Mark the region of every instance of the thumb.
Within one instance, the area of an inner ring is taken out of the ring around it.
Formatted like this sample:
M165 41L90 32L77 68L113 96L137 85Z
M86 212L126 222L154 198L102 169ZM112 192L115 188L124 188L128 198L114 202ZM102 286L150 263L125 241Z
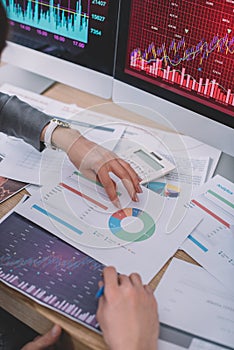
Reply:
M54 325L52 329L50 331L43 335L36 338L31 342L27 343L21 350L43 350L50 346L55 344L58 341L62 331L60 326L56 325Z

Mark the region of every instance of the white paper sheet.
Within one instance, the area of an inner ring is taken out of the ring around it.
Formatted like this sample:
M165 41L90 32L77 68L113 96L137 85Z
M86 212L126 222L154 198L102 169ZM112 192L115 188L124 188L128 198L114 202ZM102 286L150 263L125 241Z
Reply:
M234 211L234 184L220 176L216 176L200 188L199 192L191 202L189 206L190 208L190 215L186 218L192 217L194 209L198 209L204 215L204 219L185 241L181 247L208 271L226 286L230 291L234 292Z
M103 125L115 123L121 123L126 127L126 130L124 138L130 140L135 143L140 144L143 142L143 146L151 148L152 146L159 152L166 153L173 156L174 159L178 158L191 159L200 159L200 157L210 157L209 167L206 179L207 180L211 178L217 166L221 153L221 151L188 136L168 132L157 129L145 127L142 127L136 124L121 121L108 115L95 112L92 108L85 110L75 105L67 104L31 92L8 84L5 84L0 87L0 91L13 95L17 95L19 98L37 108L49 114L54 115L60 118L74 120L73 126L78 128L82 133L93 125Z
M217 165L221 152L213 147L202 143L190 137L167 132L157 129L142 127L134 124L123 122L116 118L113 118L107 115L98 113L90 109L82 109L75 105L64 104L60 102L47 97L38 95L29 91L6 84L1 87L2 91L9 94L14 94L26 102L43 111L49 114L54 115L60 118L67 119L73 123L73 127L77 128L91 140L94 132L94 141L101 144L106 137L100 132L102 127L104 128L117 123L119 126L126 127L124 148L126 145L126 141L130 141L130 145L137 143L166 155L175 162L179 169L182 160L190 164L183 171L180 167L180 172L176 174L174 172L170 174L170 178L167 179L169 184L179 186L178 181L178 175L179 175L179 181L192 181L194 189L203 183L205 179L211 178ZM208 168L204 161L209 158ZM93 127L99 125L99 129L94 130ZM194 164L199 164L195 171ZM200 167L203 163L203 169ZM172 178L177 180L174 182Z
M23 141L12 137L8 137L0 132L0 145L1 153L4 157L0 163L0 176L10 178L16 180L38 185L42 185L41 176L42 172L46 172L48 176L57 169L57 171L60 171L59 165L62 165L67 158L67 155L63 152L46 149L42 152L39 152L34 148ZM111 150L113 149L124 131L124 127L115 125L114 127L104 128L107 130L94 129L86 131L85 135L91 140Z
M17 212L38 224L67 242L103 263L116 266L119 272L128 274L134 271L138 271L145 281L149 281L176 251L178 247L201 219L200 215L194 215L189 224L183 225L187 210L184 206L185 200L183 196L170 201L165 197L156 194L143 188L143 193L139 195L140 202L132 202L123 185L119 182L118 187L119 199L124 210L117 209L109 200L103 188L98 184L86 179L71 166L69 173L68 171L69 165L64 165L64 173L54 172L54 177L49 179L50 183L44 186L21 206L17 208Z
M201 157L209 157L210 159L208 171L206 178L206 180L212 177L215 170L217 166L219 159L221 155L221 151L215 148L201 142L188 136L177 134L170 132L163 131L158 129L143 127L131 124L126 130L124 137L125 139L138 144L143 144L147 148L152 149L150 148L156 147L158 153L166 154L176 162L177 159L183 159L187 160L194 159L198 159ZM145 137L142 136L145 132Z
M208 341L214 342L217 346L222 345L233 348L234 340L234 296L217 280L201 267L174 258L162 278L155 292L155 295L158 302L159 318L161 323L169 326L182 333L190 335L190 339L198 337ZM191 349L217 349L211 344L203 347L185 347ZM199 340L200 339L196 339L196 344ZM159 346L159 350L163 349Z

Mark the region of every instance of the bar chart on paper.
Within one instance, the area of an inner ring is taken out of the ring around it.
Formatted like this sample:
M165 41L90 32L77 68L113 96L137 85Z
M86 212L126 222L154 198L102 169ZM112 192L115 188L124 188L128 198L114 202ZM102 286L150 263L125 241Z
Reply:
M42 187L41 191L36 193L23 203L17 207L17 213L32 221L66 242L106 265L114 265L120 273L129 274L134 270L141 274L143 281L148 282L160 269L183 241L189 232L196 226L201 218L195 214L185 228L182 220L179 224L173 221L174 217L170 220L172 212L176 210L175 200L169 201L165 198L143 187L139 197L139 202L133 202L121 181L118 182L117 193L122 209L118 209L110 200L101 184L85 177L74 168L68 176L62 177L60 183L54 184L52 183ZM186 210L182 210L182 215L186 214ZM171 226L169 230L167 226L170 221Z
M110 201L101 183L89 179L75 169L69 176L63 179L60 183L45 191L43 197L42 201L38 201L32 202L30 209L37 217L45 217L53 221L53 225L62 232L63 236L66 236L75 241L92 246L109 248L124 245L131 242L141 242L153 236L156 230L155 217L153 218L147 206L144 210L134 207L128 207L118 210ZM126 189L124 193L118 190L117 194L120 199L128 201Z
M234 276L234 185L227 180L218 176L216 177L203 186L203 192L193 199L189 205L191 209L196 208L203 214L204 218L202 222L198 226L188 237L182 246L182 248L196 260L211 273L228 287L232 288L232 283Z

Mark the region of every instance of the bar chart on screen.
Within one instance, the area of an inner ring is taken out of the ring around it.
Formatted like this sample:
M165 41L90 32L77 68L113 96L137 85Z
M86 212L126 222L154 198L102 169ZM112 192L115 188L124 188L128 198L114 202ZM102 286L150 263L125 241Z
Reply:
M190 98L210 105L214 103L219 107L225 106L229 110L233 112L234 100L233 71L233 25L233 12L232 5L220 2L216 9L210 1L205 3L181 1L180 4L161 1L155 6L154 2L149 0L143 2L136 0L132 6L132 15L130 23L131 30L128 43L125 71L129 74L150 83L161 86ZM164 16L160 16L160 12L164 13Z
M36 2L27 1L22 4L17 1L10 0L9 3L4 0L9 20L21 22L22 29L30 30L30 26L35 27L46 32L52 32L62 36L77 40L86 43L88 42L89 20L89 12L88 1L77 1L73 3L68 2L64 4L59 1L58 2L51 0L46 2L34 1Z

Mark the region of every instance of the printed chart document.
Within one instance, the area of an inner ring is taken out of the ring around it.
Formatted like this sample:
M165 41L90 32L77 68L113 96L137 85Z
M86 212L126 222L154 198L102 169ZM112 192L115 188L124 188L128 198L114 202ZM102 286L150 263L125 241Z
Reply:
M201 267L174 258L162 278L155 292L158 303L159 318L162 325L162 330L160 334L160 343L166 343L168 347L159 346L159 350L166 349L177 349L181 349L200 350L207 349L211 350L228 349L233 349L234 339L234 296L218 281L211 275Z
M214 178L201 187L199 192L191 202L189 205L190 217L192 217L194 209L199 210L202 215L203 212L204 219L188 237L181 247L209 272L214 276L233 292L234 270L234 184L220 176L215 176Z
M102 278L103 265L93 259L80 251L69 245L32 222L13 212L1 221L0 260L0 281L39 303L64 315L69 318L86 326L100 332L100 329L96 319L96 313L98 301L95 297L98 287L98 283Z
M86 178L72 166L65 165L63 174L55 172L50 184L45 185L17 209L18 213L51 232L60 238L106 265L114 265L122 273L129 274L133 271L138 271L142 276L145 282L150 280L176 251L186 237L190 234L201 219L201 215L194 214L190 221L184 225L187 210L184 205L183 195L170 201L166 198L143 188L143 193L139 195L139 202L132 202L123 185L118 179L114 178L118 184L118 194L122 209L116 208L110 201L104 189L101 184Z

